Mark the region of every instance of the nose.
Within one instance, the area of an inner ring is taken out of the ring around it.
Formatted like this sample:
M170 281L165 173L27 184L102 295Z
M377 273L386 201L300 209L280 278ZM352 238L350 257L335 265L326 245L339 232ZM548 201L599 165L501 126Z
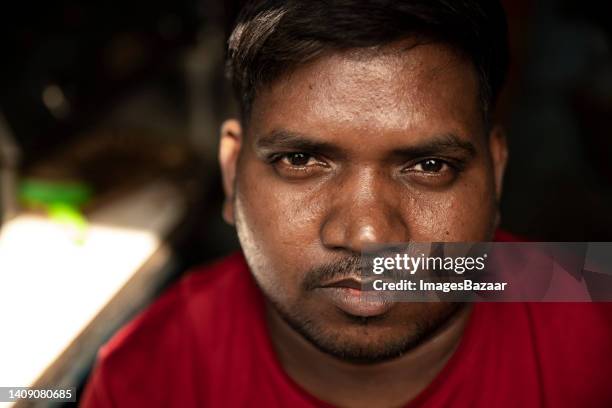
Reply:
M387 175L374 169L363 168L345 177L339 182L336 190L328 197L329 201L328 210L320 231L321 242L328 249L345 251L353 253L361 253L367 245L405 242L409 241L409 230L404 211L401 207L403 193Z

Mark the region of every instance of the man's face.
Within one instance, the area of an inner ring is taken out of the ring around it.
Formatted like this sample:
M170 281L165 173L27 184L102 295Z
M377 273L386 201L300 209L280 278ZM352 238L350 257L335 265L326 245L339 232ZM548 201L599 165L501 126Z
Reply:
M391 305L368 302L360 291L352 288L359 277L357 258L366 245L397 242L484 241L492 239L497 213L497 198L505 161L505 144L500 133L486 134L479 95L479 83L472 64L444 45L428 44L407 48L405 42L378 50L349 51L327 55L295 69L258 93L254 102L249 127L242 132L236 122L227 125L222 139L220 156L228 199L224 212L226 220L235 223L243 251L256 279L267 298L286 321L320 349L341 358L375 362L402 353L445 322L458 307L447 303L396 303Z

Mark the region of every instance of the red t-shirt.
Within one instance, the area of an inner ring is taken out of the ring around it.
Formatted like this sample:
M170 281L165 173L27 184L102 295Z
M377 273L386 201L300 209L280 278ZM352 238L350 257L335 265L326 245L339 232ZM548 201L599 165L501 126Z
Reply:
M83 407L305 407L330 406L306 392L285 373L275 355L266 329L263 297L256 285L241 254L237 253L213 265L188 274L137 318L121 330L100 350L95 370L86 388L82 402ZM460 345L447 364L430 385L406 406L411 407L473 407L612 407L612 303L477 303L474 308Z

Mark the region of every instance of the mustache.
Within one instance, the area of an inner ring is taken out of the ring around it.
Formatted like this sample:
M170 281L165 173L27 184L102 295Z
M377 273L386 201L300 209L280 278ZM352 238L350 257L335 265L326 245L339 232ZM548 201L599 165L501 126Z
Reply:
M310 269L306 273L301 285L304 291L310 291L315 289L330 281L336 281L349 278L360 277L365 278L375 276L372 272L372 261L374 254L363 255L348 256L337 261L323 264ZM408 270L391 270L385 271L384 277L393 280L400 280L412 276ZM456 274L446 271L432 270L430 271L421 271L421 275L430 278L455 278ZM436 256L440 250L436 246L431 253ZM465 273L463 277L469 277L470 273Z
M364 271L363 260L358 256L353 256L349 257L343 258L335 262L328 263L312 268L308 270L302 283L302 290L309 291L321 286L323 283L335 280L339 280L353 277L361 275Z

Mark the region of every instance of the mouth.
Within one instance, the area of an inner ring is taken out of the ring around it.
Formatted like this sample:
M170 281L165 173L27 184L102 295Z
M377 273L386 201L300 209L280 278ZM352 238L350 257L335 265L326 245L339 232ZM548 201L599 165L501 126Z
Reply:
M364 290L364 286L369 282L364 280L350 277L351 278L346 278L321 285L321 287L326 288L334 287L337 288L345 288L359 290L359 291Z
M384 292L370 290L364 290L371 285L372 280L365 280L354 278L347 278L324 284L314 290L324 297L342 311L350 315L358 317L370 317L382 315L392 309L393 303Z

